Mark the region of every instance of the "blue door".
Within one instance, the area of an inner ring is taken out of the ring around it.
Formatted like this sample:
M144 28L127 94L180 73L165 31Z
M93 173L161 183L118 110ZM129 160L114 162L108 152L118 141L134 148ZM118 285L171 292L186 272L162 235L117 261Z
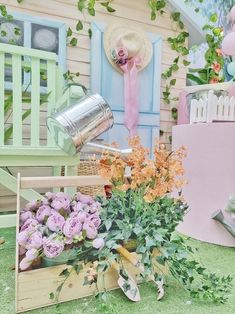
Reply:
M99 93L105 98L111 107L114 115L114 124L113 128L101 136L106 143L117 142L123 148L127 148L127 141L129 133L124 124L124 90L123 75L117 72L112 66L107 59L103 47L103 34L106 24L94 22L92 26L91 53L91 89L92 93ZM139 112L139 121L137 130L144 146L149 147L152 153L155 139L159 137L160 115L160 97L161 75L161 66L162 40L160 36L149 33L147 34L153 45L153 57L149 65L144 70L139 72L139 103L140 107Z

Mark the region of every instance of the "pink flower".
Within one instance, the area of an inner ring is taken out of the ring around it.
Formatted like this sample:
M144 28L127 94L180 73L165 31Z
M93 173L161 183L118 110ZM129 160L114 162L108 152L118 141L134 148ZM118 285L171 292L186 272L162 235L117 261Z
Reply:
M127 62L127 60L125 59L120 58L120 60L119 58L117 64L120 66L122 66L126 64Z
M98 214L96 213L95 213L91 215L87 218L87 221L91 221L98 230L99 225L100 227L101 220Z
M61 230L62 230L63 226L65 222L65 220L63 216L56 212L52 212L54 213L50 216L49 217L46 223L47 227L52 231L56 231L57 232Z
M36 200L34 200L26 204L25 208L26 212L28 210L32 211L36 209L38 209L36 208L40 205L40 201Z
M26 249L24 247L20 246L19 247L19 255L24 255L26 253Z
M83 203L81 204L85 204L90 205L94 203L94 201L92 197L87 195L84 195L80 193L77 193L76 198L77 201Z
M83 210L84 204L83 204L80 202L75 202L73 205L73 210L77 212Z
M25 223L24 222L28 219L34 218L33 217L33 213L30 211L24 211L26 212L21 212L20 217L20 223L21 225Z
M96 201L97 202L95 202L91 205L90 206L90 210L89 211L90 213L94 213L99 211L101 207L101 204L100 203Z
M67 219L63 227L63 232L65 236L69 238L73 238L74 236L79 235L82 229L82 225L78 217L78 216L76 217L71 217Z
M86 234L87 238L92 239L94 239L97 235L98 231L97 233L97 229L94 224L91 220L87 220L84 224L83 226L83 230L87 231L86 232Z
M57 192L59 193L56 193L51 204L51 207L58 211L62 209L64 209L66 211L70 211L70 199L68 195L62 192Z
M119 59L124 59L124 60L128 59L128 52L126 48L124 47L120 47L115 50L115 51L118 58Z
M38 252L39 254L38 250L37 250L34 248L31 249L26 252L26 256L28 260L32 260L32 261L36 258L38 257Z
M21 231L28 229L29 230L36 230L36 228L39 224L37 220L33 218L28 218L30 219L27 219L21 227Z
M36 231L32 233L28 238L26 242L25 248L28 250L33 249L39 249L42 245L42 234L38 231Z
M43 251L46 256L50 258L52 258L58 256L64 249L64 243L58 239L57 240L53 234L51 237L47 238L45 237L43 240Z
M93 247L97 249L101 249L103 248L105 243L103 238L97 238L93 240L92 243Z
M46 192L48 193L45 193L45 197L49 200L53 200L55 196L55 193L50 192Z
M218 56L222 56L222 49L218 48L215 50Z
M29 239L30 233L26 230L24 230L20 232L19 233L17 236L17 240L18 244L22 247L20 248L25 248L25 246L27 243L28 237Z
M49 217L52 211L50 206L46 205L41 205L43 206L40 206L36 213L36 218L41 224L47 216L48 217Z
M214 84L219 82L219 78L217 77L212 78L209 82L210 84Z
M29 268L31 266L32 262L32 260L30 260L26 257L24 257L21 262L20 261L19 267L21 270L25 270Z
M217 73L219 73L221 69L221 65L219 63L215 62L214 62L212 66L213 70Z

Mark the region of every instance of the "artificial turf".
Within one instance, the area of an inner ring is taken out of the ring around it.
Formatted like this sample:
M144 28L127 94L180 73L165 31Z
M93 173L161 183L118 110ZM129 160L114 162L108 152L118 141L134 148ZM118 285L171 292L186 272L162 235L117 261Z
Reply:
M232 290L228 300L225 304L219 305L204 303L191 300L187 292L171 277L167 280L166 294L161 301L157 301L156 292L155 288L149 283L140 285L141 301L137 303L133 303L127 300L120 290L112 291L109 295L107 302L103 303L94 297L86 298L40 309L27 312L28 313L37 314L41 313L46 314L132 314L224 314L235 314L235 249L213 245L190 239L187 239L190 245L198 248L197 257L209 270L218 274L225 275L231 274L234 277ZM5 238L5 243L0 246L0 314L14 314L14 272L11 267L14 265L15 245L15 228L7 228L5 229L0 229L0 237Z

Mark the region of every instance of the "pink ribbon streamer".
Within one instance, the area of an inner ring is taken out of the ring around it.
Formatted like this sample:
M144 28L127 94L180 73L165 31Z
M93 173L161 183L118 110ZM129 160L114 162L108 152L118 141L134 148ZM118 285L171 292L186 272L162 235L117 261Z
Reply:
M130 133L130 137L132 137L136 135L138 120L139 103L138 102L138 74L137 67L141 62L141 61L140 57L136 56L128 61L125 65L120 66L124 73L124 102L125 108L124 119L124 123Z

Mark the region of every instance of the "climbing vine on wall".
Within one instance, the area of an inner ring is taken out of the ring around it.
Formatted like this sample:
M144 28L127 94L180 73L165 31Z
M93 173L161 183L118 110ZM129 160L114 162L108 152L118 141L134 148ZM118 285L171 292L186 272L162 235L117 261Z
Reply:
M176 84L177 80L173 77L179 69L179 64L182 63L186 68L189 64L187 57L189 53L187 46L187 41L189 34L185 31L185 27L181 17L180 12L172 12L170 16L172 20L174 29L178 31L176 37L168 37L167 40L172 50L176 52L177 56L172 63L162 74L162 78L165 79L165 87L163 91L162 98L165 104L170 104L179 98L172 96L172 89ZM105 8L111 14L115 12L115 0L101 1L103 0L78 0L76 3L76 9L83 14L85 20L87 14L94 17L96 14L96 9L97 5ZM166 13L165 9L167 4L167 0L148 0L146 3L150 10L150 19L154 21L158 18L159 15L163 15ZM78 19L76 25L76 31L69 28L67 31L68 45L75 47L75 46L79 45L79 37L75 36L73 32L80 33L84 28L84 24L82 20ZM200 4L205 0L184 0L185 3L190 3L195 6L195 11L199 12ZM80 74L69 71L63 76L68 80L72 80ZM6 17L8 16L5 5L0 5L0 13ZM171 108L171 114L173 119L177 119L177 108ZM92 35L92 31L89 27L88 32L90 39ZM25 0L17 0L20 5Z

